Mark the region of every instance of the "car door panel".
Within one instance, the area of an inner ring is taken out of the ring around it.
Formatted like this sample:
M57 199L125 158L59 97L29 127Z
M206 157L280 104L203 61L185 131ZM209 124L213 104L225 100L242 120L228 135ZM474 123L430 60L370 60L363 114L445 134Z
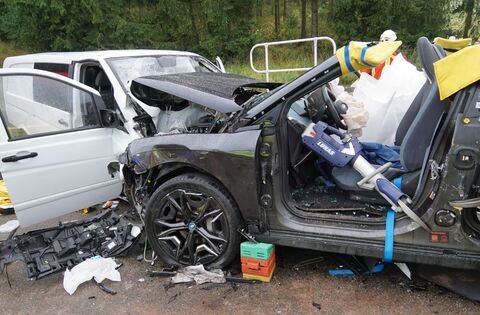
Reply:
M19 99L32 100L32 95L17 90L15 98L9 98L9 90L2 84L4 90L0 98L0 112L2 116L1 128L7 132L1 132L0 147L0 171L4 179L15 209L16 215L23 227L50 219L86 207L99 203L119 195L122 189L122 181L118 173L109 173L108 164L117 162L118 155L123 151L128 138L128 134L112 128L100 127L98 116L92 109L94 103L93 95L99 96L98 92L70 79L42 71L21 69L24 77L40 75L49 80L56 80L50 87L68 85L71 90L67 96L74 98L66 111L72 118L60 128L54 126L60 116L48 114L49 110L58 111L58 104L44 112L41 108L50 106L48 97L39 104L31 103L32 108L23 107ZM3 68L0 72L3 84L6 75L13 76L17 73L11 69L7 73ZM16 110L28 116L22 121ZM90 108L79 115L78 111L87 106ZM36 121L27 115L42 116ZM77 123L72 125L73 115L77 117ZM12 134L13 129L22 131L17 135ZM31 128L38 125L46 129ZM58 88L54 88L49 94L55 93ZM84 93L81 98L77 95Z
M87 130L43 137L37 137L14 142L0 144L1 158L14 155L21 151L36 152L38 156L31 158L9 163L3 163L0 169L8 188L19 220L25 225L74 211L101 202L119 195L122 188L121 180L116 176L112 177L108 172L107 165L115 160L113 153L112 130L104 128Z

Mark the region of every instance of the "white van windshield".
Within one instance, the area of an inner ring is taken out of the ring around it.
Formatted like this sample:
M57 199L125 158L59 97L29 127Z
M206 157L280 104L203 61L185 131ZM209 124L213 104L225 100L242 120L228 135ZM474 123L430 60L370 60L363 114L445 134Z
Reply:
M134 79L145 76L171 74L177 73L200 72L215 72L219 71L200 58L195 56L185 56L164 55L160 56L146 56L119 58L112 58L107 60L110 66L121 83L124 89L127 89L128 83Z

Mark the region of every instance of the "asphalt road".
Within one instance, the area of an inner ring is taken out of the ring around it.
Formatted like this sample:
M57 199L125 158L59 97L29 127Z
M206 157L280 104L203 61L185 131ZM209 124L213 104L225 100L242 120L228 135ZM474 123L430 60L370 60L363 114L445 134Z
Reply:
M18 262L7 267L11 288L4 273L0 275L0 314L228 314L367 314L480 314L480 305L434 285L423 281L409 281L396 267L390 266L381 273L364 277L342 276L333 277L328 275L328 270L338 266L338 262L324 253L281 247L277 251L277 268L271 283L251 284L236 283L193 285L182 284L169 286L169 278L152 278L147 275L147 270L159 270L163 267L158 262L154 265L129 257L117 259L124 265L119 269L123 280L119 282L104 281L106 286L118 292L115 296L107 294L91 283L82 284L71 297L62 287L63 273L58 273L36 281L27 280L23 263ZM293 268L297 263L312 257L320 257L319 262L299 268ZM76 213L62 218L68 220L83 217ZM0 216L0 224L2 224L15 216ZM53 220L35 228L55 225L58 220Z

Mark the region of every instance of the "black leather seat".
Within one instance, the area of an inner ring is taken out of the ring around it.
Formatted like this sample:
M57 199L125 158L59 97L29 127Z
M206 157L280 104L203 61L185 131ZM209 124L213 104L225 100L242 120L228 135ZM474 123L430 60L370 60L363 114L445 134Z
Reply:
M447 55L441 47L431 44L426 37L422 37L417 42L417 49L422 65L427 76L427 81L416 96L400 123L396 133L395 143L400 146L400 159L402 166L402 170L391 169L384 173L386 178L391 179L398 177L402 177L402 191L412 196L415 194L418 183L419 175L421 169L426 155L433 139L435 131L443 115L448 109L449 101L440 101L438 89L435 78L433 67L433 63ZM334 168L332 172L332 176L337 185L341 188L350 191L362 191L356 183L362 179L359 173L352 168Z
M95 85L99 92L104 102L106 107L109 109L114 109L114 98L113 89L111 84L107 76L104 71L99 71L95 79Z

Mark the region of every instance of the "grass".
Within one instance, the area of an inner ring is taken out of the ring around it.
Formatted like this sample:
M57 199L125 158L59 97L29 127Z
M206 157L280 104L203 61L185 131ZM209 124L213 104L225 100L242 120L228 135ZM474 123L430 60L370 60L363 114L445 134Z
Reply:
M270 46L268 50L269 60L269 69L302 68L311 68L314 64L313 46L312 43L301 43L299 44L284 46ZM251 69L249 59L245 58L240 60L227 61L225 65L227 72L253 77L258 79L265 80L267 76L263 73L259 73L255 72ZM291 72L278 72L269 74L271 82L279 82L283 83L296 78L305 72L303 71L293 71ZM254 51L253 60L255 68L261 70L265 70L265 52L264 48L259 48ZM326 44L322 45L319 42L318 53L318 64L332 55L332 47Z
M232 73L246 76L255 78L261 80L266 80L266 75L262 73L257 73L252 70L248 62L243 62L245 63L240 63L226 64L226 70L228 73ZM283 72L279 73L269 73L269 82L279 82L284 83L296 78L304 72ZM284 67L290 67L289 65Z
M0 40L0 66L3 66L3 62L6 57L20 55L28 53L24 51L15 47L9 43L1 42Z
M269 69L302 68L313 67L313 53L311 49L311 45L300 44L295 47L291 46L287 48L282 48L275 46L269 48ZM253 77L261 80L265 80L267 76L263 73L258 73L253 71L250 66L249 59L242 60L234 60L230 62L225 62L225 67L227 72ZM294 79L304 73L304 71L291 72L269 73L270 82L278 82L283 83ZM403 47L401 50L407 57L409 61L416 65L418 69L422 69L415 49L408 47ZM261 70L265 69L265 63L264 50L259 48L254 55L254 65L257 69ZM326 46L324 47L319 47L318 58L318 63L320 63L328 58L332 55L331 47ZM353 72L340 77L340 83L344 86L349 86L359 78Z
M266 75L262 73L257 73L252 70L248 62L242 63L234 63L225 65L227 72L246 76L255 78L261 80L266 80ZM299 71L297 72L292 72L270 73L269 75L270 79L268 80L271 82L278 82L282 83L287 82L296 78L305 72ZM349 73L350 74L343 75L340 79L340 83L345 86L349 86L359 78L355 74ZM300 67L297 65L292 65L287 62L282 68L287 68Z

